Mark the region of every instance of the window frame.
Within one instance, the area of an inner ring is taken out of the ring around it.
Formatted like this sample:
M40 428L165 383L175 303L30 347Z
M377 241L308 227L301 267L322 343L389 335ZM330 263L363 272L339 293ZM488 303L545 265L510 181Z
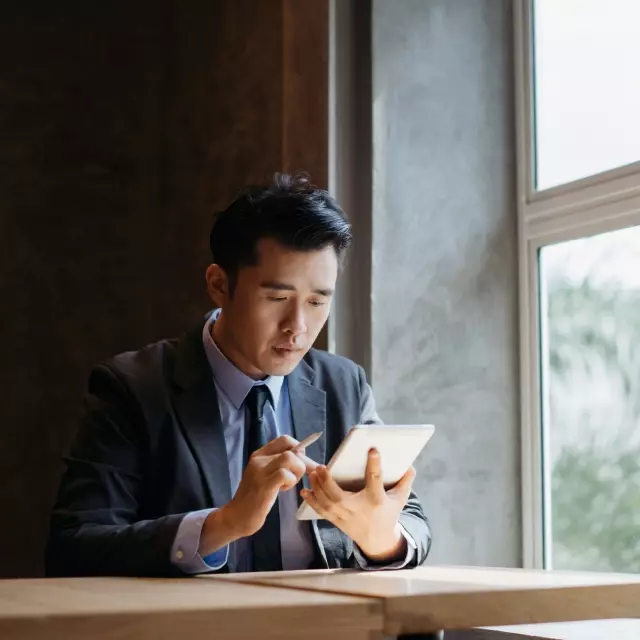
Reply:
M533 0L514 0L514 19L517 199L519 279L521 430L521 479L523 564L527 568L552 568L550 557L545 557L544 538L550 539L551 526L550 517L545 512L545 504L549 504L549 478L544 463L546 440L544 436L543 404L544 392L541 327L540 277L538 256L540 249L548 245L640 225L640 161L544 190L535 190L535 170L533 18Z

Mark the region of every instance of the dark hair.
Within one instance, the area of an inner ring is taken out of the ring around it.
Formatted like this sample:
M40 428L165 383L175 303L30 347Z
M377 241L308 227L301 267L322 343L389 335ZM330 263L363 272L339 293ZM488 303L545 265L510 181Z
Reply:
M226 209L216 214L210 237L210 244L213 260L225 270L229 279L232 293L234 289L239 269L246 266L254 266L257 262L257 241L263 238L273 238L286 247L302 251L320 250L330 246L334 247L340 266L352 239L350 226L343 211L328 192L311 185L306 175L275 174L271 183L263 187L249 187Z

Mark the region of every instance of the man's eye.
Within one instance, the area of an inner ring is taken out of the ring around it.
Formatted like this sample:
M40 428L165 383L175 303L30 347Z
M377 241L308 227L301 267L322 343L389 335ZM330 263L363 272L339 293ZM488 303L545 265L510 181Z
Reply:
M270 296L267 298L272 301L284 301L288 298L284 297L280 297Z
M310 304L315 307L320 307L325 305L327 303L320 301L310 301Z

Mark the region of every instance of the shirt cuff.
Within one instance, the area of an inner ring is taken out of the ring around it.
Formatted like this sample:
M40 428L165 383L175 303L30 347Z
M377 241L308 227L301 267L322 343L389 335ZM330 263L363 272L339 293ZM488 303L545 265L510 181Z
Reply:
M227 564L229 547L226 546L203 558L198 552L203 525L207 517L214 509L207 509L188 513L180 523L171 551L171 562L185 574L196 574L219 570Z
M398 523L402 534L407 542L407 551L405 557L394 562L382 564L370 562L356 544L354 544L354 555L358 565L361 569L371 571L397 569L402 569L409 565L413 560L417 551L417 544L410 534L405 529L402 524Z

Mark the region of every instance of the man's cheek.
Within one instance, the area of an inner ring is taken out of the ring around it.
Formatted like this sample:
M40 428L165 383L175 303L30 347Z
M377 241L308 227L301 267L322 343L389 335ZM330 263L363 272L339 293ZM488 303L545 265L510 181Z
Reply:
M272 303L271 305L261 309L257 319L257 325L255 329L257 334L273 338L277 338L280 334L278 327L281 326L282 320L282 312L276 303Z

